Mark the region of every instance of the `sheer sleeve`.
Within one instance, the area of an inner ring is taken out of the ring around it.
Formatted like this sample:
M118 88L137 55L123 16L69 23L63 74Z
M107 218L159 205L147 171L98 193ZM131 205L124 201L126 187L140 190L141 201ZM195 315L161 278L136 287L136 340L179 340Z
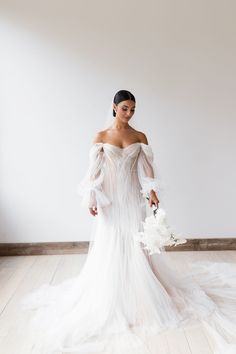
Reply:
M143 197L149 197L150 191L153 190L158 194L159 188L159 180L157 176L156 168L154 164L154 161L153 152L150 146L143 143L142 142L141 147L140 154L139 154L137 167L139 180L142 188L141 191Z
M103 144L101 143L95 143L91 148L89 154L89 167L87 172L85 176L82 180L77 186L76 190L79 195L83 197L82 200L82 206L87 207L104 207L110 204L110 202L108 198L104 192L102 188L102 184L104 177L104 173L103 169L104 165L104 161Z

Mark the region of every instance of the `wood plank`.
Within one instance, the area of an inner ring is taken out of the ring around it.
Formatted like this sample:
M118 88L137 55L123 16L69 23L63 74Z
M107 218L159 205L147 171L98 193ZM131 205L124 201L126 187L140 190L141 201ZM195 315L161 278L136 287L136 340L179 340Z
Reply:
M22 257L21 259L15 260L17 261L15 267L16 268L8 268L3 276L3 278L1 282L0 303L0 314L2 314L4 310L16 291L17 288L22 281L25 275L35 261L35 257Z
M169 350L171 354L192 354L191 351L187 338L186 338L184 330L181 328L180 328L177 330L174 329L168 330L168 334L165 335L168 344Z
M86 260L87 256L87 254L82 254L78 255L75 254L71 255L62 255L60 261L56 270L53 278L51 282L52 285L56 285L69 278L72 277L78 276Z
M0 353L19 353L22 349L22 353L27 354L26 347L28 351L34 343L30 343L30 339L25 332L21 333L26 327L33 315L33 311L22 311L20 307L20 302L23 297L34 289L38 289L42 284L49 284L54 274L61 256L34 256L30 257L17 257L24 265L25 259L32 262L32 265L24 275L20 277L18 273L18 269L15 269L14 280L15 278L15 286L8 301L5 301L4 312L3 310L0 316ZM17 346L17 351L16 348L14 342ZM25 343L26 340L29 343Z
M192 354L200 354L198 353L205 354L213 354L213 352L211 348L208 340L206 336L205 331L200 324L199 326L194 326L184 329L185 335L188 341L191 351Z
M148 343L147 347L148 351L148 354L150 351L150 354L171 354L165 334L165 332L157 335L155 335L151 334L146 337L146 342Z

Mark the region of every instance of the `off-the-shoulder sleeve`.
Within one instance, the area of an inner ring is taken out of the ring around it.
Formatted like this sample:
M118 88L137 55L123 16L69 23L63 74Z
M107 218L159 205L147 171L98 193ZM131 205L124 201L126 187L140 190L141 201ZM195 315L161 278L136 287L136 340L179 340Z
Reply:
M104 179L104 172L103 168L104 164L104 160L103 143L97 143L93 144L89 152L89 167L87 172L85 176L79 184L77 185L76 190L79 195L83 197L82 200L82 206L87 207L103 207L109 205L110 201L102 189L102 183Z
M157 176L157 173L156 168L154 164L154 158L152 149L150 145L147 145L142 143L138 159L137 167L138 171L138 175L141 186L142 187L141 192L144 197L149 197L151 189L152 190L154 190L157 194L159 190L159 180Z

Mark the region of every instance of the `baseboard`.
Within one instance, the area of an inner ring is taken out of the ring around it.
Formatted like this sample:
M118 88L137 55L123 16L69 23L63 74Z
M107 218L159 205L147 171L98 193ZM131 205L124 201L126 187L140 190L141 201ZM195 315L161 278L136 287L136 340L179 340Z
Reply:
M81 241L79 242L43 242L37 243L39 242L33 243L0 243L0 256L13 256L20 255L18 256L29 255L43 255L64 254L68 254L87 253L89 245L89 241Z
M89 241L78 241L74 242L53 242L31 243L0 243L0 256L11 256L36 255L75 254L86 254L88 250L89 245ZM166 251L207 251L232 250L236 250L236 238L212 238L208 239L187 239L187 243L172 247L166 247Z
M187 239L187 241L185 244L181 244L177 246L171 247L166 247L166 250L171 251L213 251L236 250L236 238L204 238L205 239L201 238L197 239Z

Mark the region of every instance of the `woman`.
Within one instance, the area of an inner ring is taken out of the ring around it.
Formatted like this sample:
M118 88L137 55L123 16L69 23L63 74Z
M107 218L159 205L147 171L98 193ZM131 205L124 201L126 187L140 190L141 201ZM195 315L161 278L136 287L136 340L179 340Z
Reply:
M94 144L101 145L104 143L121 149L125 149L133 145L141 143L147 145L148 143L147 139L144 133L137 131L130 126L129 123L135 111L135 98L129 91L121 90L114 96L113 114L115 118L114 124L109 128L97 134L94 140ZM155 204L157 208L159 201L155 191L151 189L150 194L149 205ZM97 210L96 206L89 208L91 215L97 215ZM150 173L153 175L153 172Z
M145 200L149 197L149 206L158 206L158 182L153 165L153 154L144 133L135 130L128 124L135 111L135 98L129 91L121 90L116 93L113 104L114 122L109 128L97 134L90 151L90 165L87 174L78 187L78 192L83 195L83 203L94 217L98 215L96 232L85 263L79 275L56 286L46 286L27 298L26 305L32 305L39 309L33 323L36 328L36 340L42 353L56 353L58 349L63 352L76 353L93 352L135 354L157 353L158 344L162 334L169 335L171 328L186 328L193 325L204 324L215 345L213 353L225 354L227 349L236 354L236 268L234 264L204 262L197 264L191 274L182 276L169 267L162 254L157 256L156 263L146 254L137 238L138 232L142 230L142 222L145 216Z

